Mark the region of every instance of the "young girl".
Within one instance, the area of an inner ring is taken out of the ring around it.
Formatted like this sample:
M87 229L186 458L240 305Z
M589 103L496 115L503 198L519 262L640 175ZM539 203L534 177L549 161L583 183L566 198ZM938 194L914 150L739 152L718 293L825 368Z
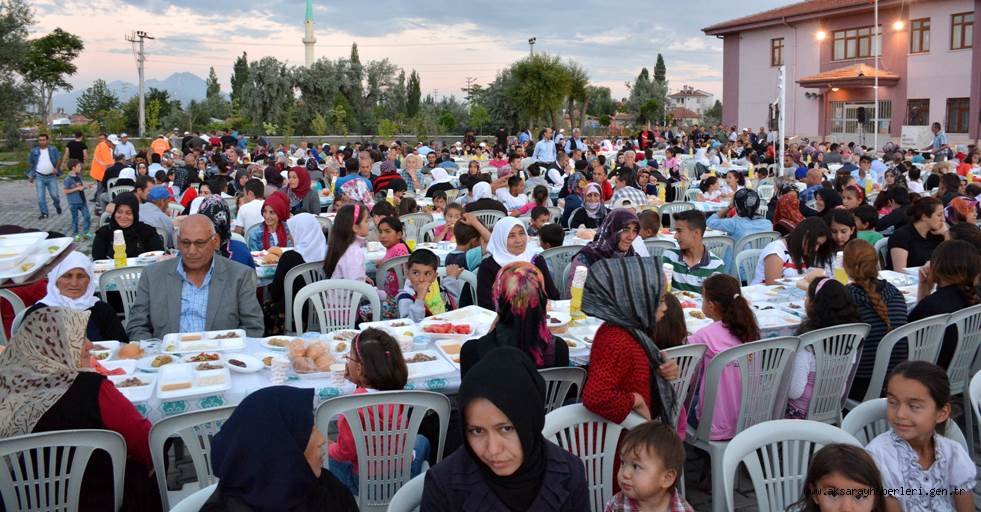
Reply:
M803 321L797 335L816 330L844 324L860 322L857 310L850 296L843 285L836 280L825 277L819 277L812 280L808 288L804 303L807 318ZM809 346L807 350L798 351L795 359L788 391L788 400L786 417L792 419L806 419L813 390L816 368L816 362L813 350Z
M399 215L405 215L418 212L418 207L417 203L415 199L410 197L404 197L399 200L397 204L398 206L397 210Z
M966 512L974 510L973 491L977 469L966 450L959 443L943 436L951 412L949 379L945 370L931 363L922 361L907 361L896 366L887 378L887 419L891 429L872 440L866 447L882 473L884 489L901 491L886 497L886 511L949 511Z
M408 370L398 343L392 336L382 330L369 328L353 339L345 368L345 378L356 385L355 394L402 390L407 383ZM359 473L356 446L350 425L344 416L340 416L337 421L338 435L336 442L328 444L329 470L351 490L352 494L358 495ZM371 420L365 417L365 412L389 422L393 428L402 423L401 412L396 412L395 406L389 406L388 412L379 410L381 406L358 411L363 423ZM421 471L422 463L428 455L430 441L421 435L416 438L411 469L412 477Z
M683 310L678 298L669 293L664 295L656 312L656 321L653 339L658 348L662 349L683 345L687 337L687 330Z
M794 512L837 512L841 511L864 512L887 512L885 498L881 492L882 486L882 478L871 456L860 447L843 444L828 444L815 453L808 469L801 498L788 509Z
M857 185L847 185L842 192L842 204L847 210L852 210L865 203L865 194L863 189Z
M834 251L842 251L847 243L856 238L856 228L855 217L849 210L841 209L835 209L828 213L824 218L831 231L831 244Z
M529 202L517 209L518 215L525 215L536 207L547 207L551 206L551 202L549 198L549 191L547 187L543 185L538 185L534 187L532 194L532 201Z
M324 265L325 275L332 279L349 279L363 281L373 284L365 272L365 252L364 248L369 230L369 217L367 209L358 204L348 204L339 210L329 234L328 247Z
M704 281L702 291L703 299L702 312L714 322L693 334L689 339L689 344L705 344L707 348L703 359L695 419L701 420L703 413L704 398L707 393L715 392L719 395L716 401L710 437L711 440L727 440L736 435L735 428L738 420L741 400L740 370L735 367L726 368L722 374L718 389L714 390L705 390L707 374L706 370L716 355L729 348L760 339L760 332L753 313L746 299L742 296L739 283L734 277L724 274L715 274Z
M735 193L738 190L745 187L745 177L741 171L731 170L726 173L725 178L725 183L722 188L723 196L728 197L732 197Z
M805 274L811 269L825 268L830 273L834 254L831 248L831 232L827 224L821 219L812 217L804 220L787 236L776 240L765 246L758 260L755 276L752 284L776 285L776 280L783 277L797 277ZM784 197L795 197L792 193Z
M454 234L454 226L462 217L465 211L463 207L456 203L447 204L444 214L444 224L435 228L433 233L434 237L433 242L455 241Z
M267 250L271 247L287 247L292 245L286 224L286 220L290 217L289 200L283 192L276 192L265 199L262 208L263 223L249 229L247 240L250 251Z
M722 194L718 178L714 176L708 176L701 180L699 187L700 192L697 196L698 201L720 201Z
M404 242L403 237L404 228L402 222L396 217L386 217L377 224L379 241L386 249L386 253L382 261L382 263L397 257L410 255L410 251L408 245ZM383 289L389 297L395 298L399 290L398 278L394 270L391 270L386 274Z

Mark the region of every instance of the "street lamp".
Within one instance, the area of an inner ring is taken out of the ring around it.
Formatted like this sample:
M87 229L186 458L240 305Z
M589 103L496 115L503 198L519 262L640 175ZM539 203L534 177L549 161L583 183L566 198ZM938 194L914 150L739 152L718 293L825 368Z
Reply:
M532 37L528 39L528 42L530 46L530 53L533 57L534 53L534 46L537 40L537 38L536 37Z
M823 41L826 37L827 33L823 30L818 30L820 31L817 31L815 36L818 41Z

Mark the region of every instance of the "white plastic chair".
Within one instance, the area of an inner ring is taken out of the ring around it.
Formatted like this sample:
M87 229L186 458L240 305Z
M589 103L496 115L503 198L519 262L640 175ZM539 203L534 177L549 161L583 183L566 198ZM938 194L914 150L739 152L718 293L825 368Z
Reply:
M880 269L891 268L890 262L888 245L889 237L885 237L875 242L874 247L879 259Z
M641 424L645 421L640 415L632 412L622 424L615 424L593 413L579 403L558 408L546 415L543 436L581 459L585 467L586 477L589 489L591 510L595 512L603 511L605 504L612 498L613 480L616 476L613 471L618 443L622 432Z
M330 218L321 215L317 215L316 218L320 224L323 231L327 233L333 228L333 224Z
M215 491L218 484L215 483L193 493L179 502L170 509L170 512L199 512L203 506ZM166 509L166 504L164 508Z
M767 203L772 198L774 190L774 186L768 183L764 183L759 185L757 189L760 198L763 203Z
M357 321L360 303L365 300L370 303L372 311L372 321L379 321L381 317L381 303L376 289L361 281L332 279L328 279L308 284L300 289L292 303L295 332L300 333L305 332L303 327L302 308L308 300L312 302L311 309L315 312L321 334L343 329L355 329Z
M172 218L177 217L181 215L185 209L185 207L179 203L172 203L174 202L168 204L167 211L168 216Z
M23 435L0 440L0 495L7 511L74 511L79 509L79 502L85 469L93 453L97 450L105 451L110 457L113 472L114 510L119 510L122 505L126 455L126 443L119 433L106 430L67 430Z
M397 288L400 292L405 283L408 263L409 255L405 255L392 258L377 265L375 276L375 285L380 290L385 290L385 280L389 270L395 273L397 281Z
M969 394L972 410L976 420L981 424L981 372L977 372L970 381Z
M24 308L15 315L11 327L11 336L13 336L19 328L22 323L24 318L29 310L28 308Z
M732 237L725 235L718 235L714 236L708 236L703 238L703 243L706 249L713 255L717 257L725 263L725 269L730 268L732 263L732 256L734 249L735 241Z
M685 200L689 202L693 202L697 201L698 196L702 191L698 188L689 188L685 193Z
M289 307L293 302L295 292L294 287L297 279L302 277L305 283L309 284L320 281L325 280L324 265L324 260L302 263L289 270L284 277L284 304L288 307L285 307L285 328L289 329L294 325L293 320L293 309ZM312 324L315 318L311 310L309 317L305 320L308 326Z
M762 249L771 242L780 238L781 236L779 232L773 231L768 231L766 232L755 233L745 236L736 242L734 249L734 254L738 255L741 252L748 249Z
M119 186L115 186L108 188L108 192L112 201L120 194L127 192L133 192L134 188L133 186L125 185L121 185Z
M722 458L724 500L727 511L734 508L733 493L737 469L741 463L746 467L753 485L758 510L783 511L800 498L810 463L815 453L825 445L838 443L861 447L860 441L838 428L824 423L805 420L775 420L754 425L736 435L728 444ZM724 501L717 494L712 501Z
M894 329L882 337L876 349L876 358L869 384L862 402L866 402L880 397L884 388L886 375L890 369L889 365L892 353L898 343L904 340L907 342L908 361L925 361L936 364L947 323L948 313L925 318ZM851 399L847 399L844 408L849 409L858 405L858 401Z
M762 249L745 249L735 253L734 266L737 278L741 284L746 285L750 284L754 280L759 257L762 253Z
M413 240L422 241L422 233L421 228L430 223L434 220L431 214L423 212L417 212L399 216L399 220L403 223L404 237L407 240Z
M164 229L157 227L154 228L161 240L163 245L164 249L170 249L174 248L174 241L170 238L168 234Z
M670 348L663 351L667 356L675 361L679 369L679 378L670 381L675 393L677 408L673 422L677 429L679 425L681 411L688 397L694 376L701 365L702 359L707 348L705 344L690 344Z
M562 406L567 399L571 388L574 384L576 388L574 397L575 401L579 401L587 374L585 369L577 367L563 367L559 368L551 368L538 370L545 383L546 388L545 399L545 413L547 414Z
M712 467L712 496L721 497L725 492L722 475L722 458L729 440L710 440L715 405L718 395L715 391L719 388L723 371L733 364L740 370L741 392L740 410L734 431L740 432L756 424L783 417L786 407L786 387L784 383L786 371L791 362L799 344L799 339L795 337L779 337L744 344L724 350L713 359L706 371L705 385L699 397L703 402L699 426L695 432L688 431L685 442L709 453ZM722 512L724 508L724 499L714 499L712 508L716 512Z
M0 299L8 301L11 305L14 316L16 318L18 314L26 309L24 302L14 293L8 289L0 289ZM9 341L7 337L5 329L0 328L0 345L6 345ZM13 328L11 331L11 336L13 333Z
M673 228L674 226L673 214L681 212L695 209L695 205L691 202L676 201L676 202L667 203L661 206L658 210L660 215L666 215L668 220L666 227Z
M962 395L966 436L968 445L973 448L975 427L972 415L967 412L971 409L969 388L971 377L971 367L981 345L981 305L974 305L951 314L948 320L948 328L952 326L956 327L958 335L955 350L947 369L950 385L950 396Z
M548 268L554 269L555 273L551 276L554 284L561 294L564 294L567 283L567 277L564 271L571 260L582 248L583 246L573 245L549 248L543 251L540 255L548 264Z
M170 507L167 486L165 442L172 437L179 437L186 448L194 466L198 490L210 486L217 480L213 475L210 455L212 439L235 410L235 405L217 408L205 409L166 418L153 425L150 432L149 445L161 499L164 511Z
M114 269L107 271L100 276L99 283L100 292L104 301L108 302L107 298L107 294L111 287L120 294L123 308L123 326L128 323L130 309L132 304L136 299L136 294L143 268L142 266L130 266L124 268Z
M414 512L418 510L421 504L424 487L426 472L423 472L410 480L404 485L392 496L386 512Z
M506 216L505 214L497 210L479 210L471 212L488 230L492 230L495 223Z
M645 239L644 244L647 249L650 256L659 266L662 264L662 255L665 250L678 248L675 244L667 240L653 239Z
M421 226L418 231L419 241L424 242L434 242L436 237L435 232L436 228L443 224L443 223L432 221Z
M847 413L842 423L841 429L853 436L864 446L877 436L890 429L887 419L887 398L876 398L862 403ZM964 434L952 419L948 419L946 423L946 429L944 436L960 444L970 453Z
M809 348L813 351L815 359L815 378L806 419L837 425L841 424L841 412L855 373L862 343L871 328L868 324L854 323L819 329L800 335L801 341L798 354Z
M352 395L333 398L321 404L316 413L316 426L326 437L330 420L343 415L351 429L356 446L359 469L359 492L357 497L361 511L384 511L395 493L410 480L414 444L422 421L428 411L433 410L439 418L439 438L435 443L437 464L442 458L450 411L450 401L445 395L426 391L386 391L376 393Z

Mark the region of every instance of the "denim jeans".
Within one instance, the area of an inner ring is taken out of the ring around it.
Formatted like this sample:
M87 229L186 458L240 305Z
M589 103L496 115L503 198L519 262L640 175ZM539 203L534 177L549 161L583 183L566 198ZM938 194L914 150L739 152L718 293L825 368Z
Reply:
M354 473L354 463L328 460L328 470L349 489L355 497L359 494L359 476ZM423 464L427 459L430 449L430 443L425 436L417 435L414 447L414 457L411 464L411 476L414 477L421 473Z
M72 234L77 235L80 233L78 229L78 219L80 214L84 225L83 226L82 233L86 233L90 231L90 213L86 204L70 204L69 206L72 218L71 221Z
M54 175L44 175L38 174L34 177L39 209L42 214L47 215L48 211L47 200L45 196L45 189L48 192L56 209L60 211L60 200L58 188L58 178Z

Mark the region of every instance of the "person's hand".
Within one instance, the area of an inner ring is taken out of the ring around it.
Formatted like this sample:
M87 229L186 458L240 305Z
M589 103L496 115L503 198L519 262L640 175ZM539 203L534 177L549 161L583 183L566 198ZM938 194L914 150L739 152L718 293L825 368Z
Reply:
M116 206L116 204L112 202L110 202L106 205L105 210L105 212L111 214L113 213Z
M658 374L663 378L669 381L679 378L680 374L680 370L676 361L672 358L668 357L667 353L662 351L661 355L665 362L658 367Z
M32 184L34 183L35 179L33 178L29 178L29 183Z
M365 277L365 281L368 285L373 286L375 286L374 281L369 277Z
M647 420L651 420L651 415L649 409L641 395L637 393L632 393L634 400L631 409L636 412Z
M946 236L946 235L948 231L948 226L946 222L943 222L940 228L935 230L931 230L930 233L932 234Z
M432 282L421 282L412 286L417 300L422 299L426 296Z
M461 222L466 225L473 225L479 221L476 216L472 213L466 212L468 213L464 213L458 222Z
M458 278L462 273L463 269L460 265L454 264L450 264L445 267L446 272L447 276L454 278Z
M919 276L919 286L931 287L931 281L932 273L930 267L930 263L928 262L921 266L918 272Z

